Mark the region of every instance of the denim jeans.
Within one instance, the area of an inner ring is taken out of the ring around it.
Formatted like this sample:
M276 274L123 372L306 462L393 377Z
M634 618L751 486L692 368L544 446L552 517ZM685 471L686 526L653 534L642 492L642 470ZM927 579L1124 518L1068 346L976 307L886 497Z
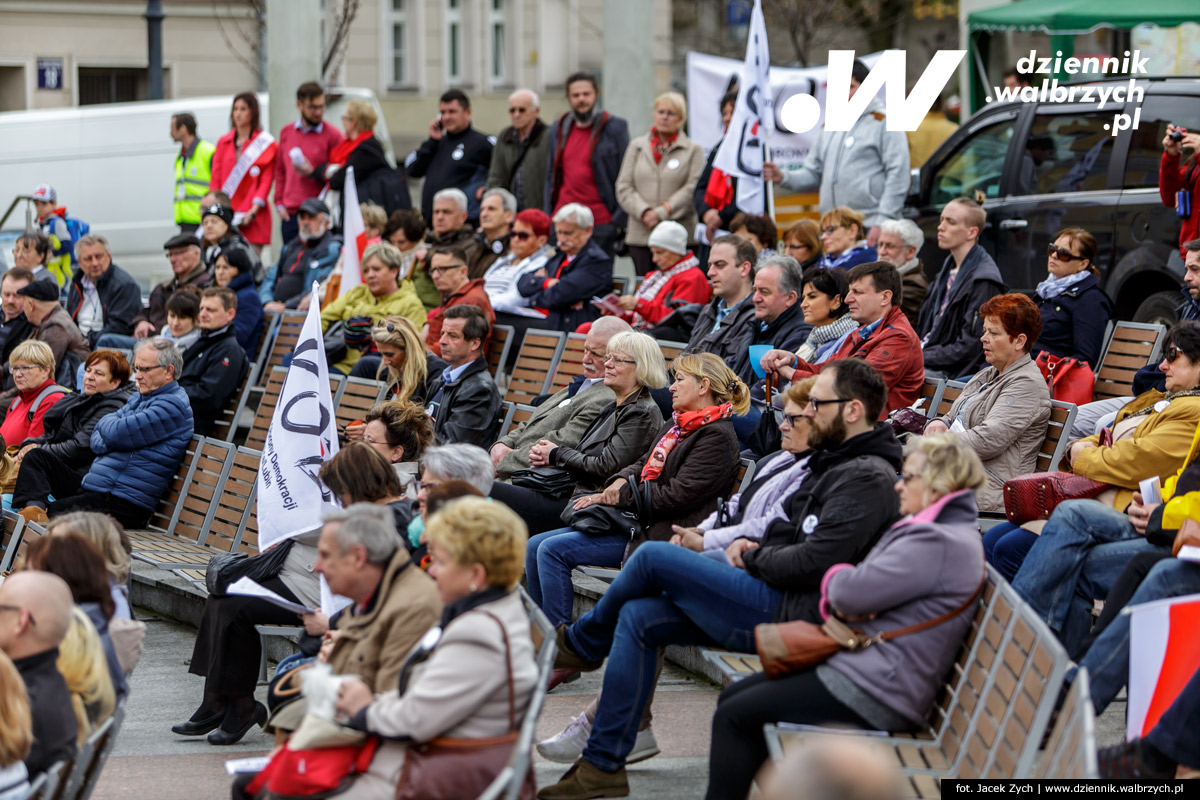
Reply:
M134 347L138 340L131 336L110 333L99 336L94 349L103 349L108 348L130 350ZM159 332L154 332L153 335L157 336Z
M1105 597L1132 555L1157 548L1136 532L1126 515L1101 502L1092 500L1071 500L1058 506L1026 557L1012 584L1018 595L1028 602L1051 629L1055 631L1071 658L1078 658L1080 646L1089 631L1093 601Z
M592 536L564 527L533 536L528 540L526 556L526 575L528 592L554 625L571 623L574 594L571 578L571 570L580 565L619 567L629 540L623 535Z
M1130 614L1119 614L1096 640L1080 660L1079 665L1088 669L1091 698L1097 714L1101 713L1127 683L1129 668ZM1159 563L1148 574L1130 600L1130 605L1168 598L1200 593L1200 564L1172 558ZM1067 675L1068 681L1074 678L1073 668Z
M1009 522L1003 522L994 526L984 533L983 546L987 563L991 564L1007 581L1012 582L1033 545L1038 540L1038 535Z
M597 661L608 658L596 716L582 757L601 770L612 772L622 767L635 742L642 713L652 694L658 649L670 644L695 644L714 645L738 652L754 652L754 626L773 621L782 594L741 570L676 545L663 542L648 542L638 548L593 610L584 615L567 630L570 643L582 657Z

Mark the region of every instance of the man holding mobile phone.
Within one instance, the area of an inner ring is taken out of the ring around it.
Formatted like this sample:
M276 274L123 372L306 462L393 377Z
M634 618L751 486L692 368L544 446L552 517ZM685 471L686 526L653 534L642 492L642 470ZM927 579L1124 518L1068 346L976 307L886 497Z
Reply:
M422 216L427 220L433 219L433 196L444 188L459 188L468 196L468 223L472 229L478 225L479 213L479 202L476 198L476 190L485 184L495 143L495 139L477 131L471 125L471 107L469 97L459 89L452 89L441 95L438 114L430 124L428 139L405 159L405 167L409 176L425 178L421 206Z

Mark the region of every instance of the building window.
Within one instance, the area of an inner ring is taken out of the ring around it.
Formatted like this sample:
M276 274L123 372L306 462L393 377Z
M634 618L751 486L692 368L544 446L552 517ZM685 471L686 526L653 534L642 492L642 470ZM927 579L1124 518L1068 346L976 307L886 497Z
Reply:
M389 79L390 84L394 86L403 86L411 83L408 64L409 52L408 35L409 29L408 0L391 0L388 21L391 33L390 46L390 57L391 69Z
M506 0L489 0L490 10L490 17L489 21L491 45L491 83L496 84L504 84L507 78L506 14Z
M147 100L148 95L147 78L147 68L78 67L79 104L84 105Z
M447 0L446 23L446 40L447 78L450 83L456 83L462 81L463 69L463 53L462 49L463 41L463 23L462 6L463 0Z

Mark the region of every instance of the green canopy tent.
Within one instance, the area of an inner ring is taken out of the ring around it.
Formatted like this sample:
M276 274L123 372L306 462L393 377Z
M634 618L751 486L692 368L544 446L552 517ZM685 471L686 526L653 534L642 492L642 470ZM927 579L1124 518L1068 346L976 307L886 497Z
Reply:
M985 70L993 33L1009 31L1034 31L1050 35L1050 50L1042 56L1052 56L1061 50L1064 59L1073 55L1074 35L1090 33L1100 28L1129 29L1146 22L1169 28L1197 20L1200 4L1195 0L1161 0L1143 5L1125 0L1022 0L1011 4L971 13L968 18L968 50L971 106L973 110L982 107L996 82L988 80ZM1060 81L1073 76L1058 75Z

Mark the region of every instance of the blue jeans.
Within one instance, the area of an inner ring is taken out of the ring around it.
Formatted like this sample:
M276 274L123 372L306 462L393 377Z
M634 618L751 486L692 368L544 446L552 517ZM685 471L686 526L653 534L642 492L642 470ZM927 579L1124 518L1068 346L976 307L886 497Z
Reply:
M983 540L986 561L990 564L1007 580L1011 583L1014 579L1028 553L1039 536L1007 521L994 526L984 533Z
M94 349L103 349L107 348L128 350L132 350L138 340L131 336L122 335L109 333L99 336ZM156 332L152 335L157 336L159 332Z
M1087 668L1093 705L1099 715L1128 682L1129 668L1130 614L1119 614L1097 638L1080 660L1078 665ZM1200 564L1171 558L1154 566L1130 599L1129 606L1161 599L1200 593ZM1076 671L1073 667L1067 674L1067 680L1072 680ZM1196 738L1199 732L1193 729L1191 737ZM1191 753L1200 753L1198 748Z
M528 592L554 625L571 623L574 595L571 577L571 570L579 565L613 567L620 567L628 541L624 535L592 536L564 527L533 536L528 541L526 555L526 575Z
M663 542L648 542L638 548L593 610L582 616L567 632L570 643L582 658L598 661L608 657L598 708L583 758L601 770L612 772L621 768L634 745L641 717L653 691L658 649L670 644L695 644L714 645L738 652L754 652L754 626L773 621L782 596L779 592L741 570L676 545Z
M1193 769L1200 768L1200 671L1196 671L1174 702L1169 707L1146 737L1146 741L1178 763Z
M1078 659L1081 643L1089 632L1094 598L1104 598L1132 555L1157 548L1137 533L1125 514L1096 500L1070 500L1058 506L1025 559L1012 584L1017 592L1058 635L1069 655Z

